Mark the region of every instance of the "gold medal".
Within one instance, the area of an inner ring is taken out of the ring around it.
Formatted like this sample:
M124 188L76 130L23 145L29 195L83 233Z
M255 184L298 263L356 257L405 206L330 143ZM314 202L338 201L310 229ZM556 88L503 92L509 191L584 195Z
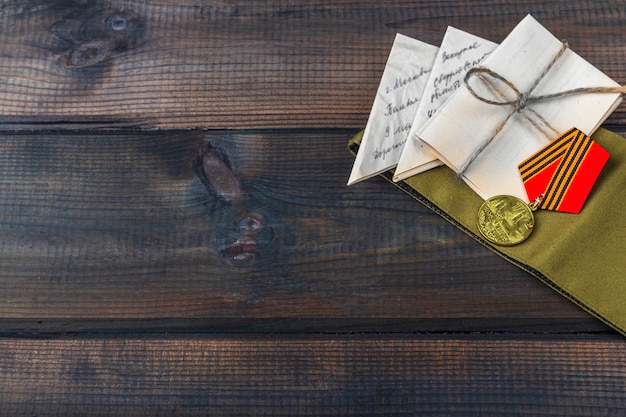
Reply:
M499 195L486 200L481 206L478 212L478 228L482 235L489 241L497 245L510 246L515 245L520 243L529 237L533 230L534 224L534 218L533 211L537 207L537 200L529 205L522 200L516 197L507 195Z

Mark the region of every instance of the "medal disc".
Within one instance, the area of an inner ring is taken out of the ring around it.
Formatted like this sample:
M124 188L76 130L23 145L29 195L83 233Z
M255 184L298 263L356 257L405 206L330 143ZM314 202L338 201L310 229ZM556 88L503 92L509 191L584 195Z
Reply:
M478 229L485 238L491 242L498 245L509 246L515 245L525 240L532 232L534 225L534 216L530 207L522 200L513 196L503 195L499 195L486 200L481 206L478 212Z

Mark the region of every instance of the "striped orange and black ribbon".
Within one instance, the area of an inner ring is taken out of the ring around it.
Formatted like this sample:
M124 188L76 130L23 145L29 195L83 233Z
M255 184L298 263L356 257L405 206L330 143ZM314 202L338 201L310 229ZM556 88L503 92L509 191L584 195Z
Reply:
M596 180L609 157L608 152L581 131L573 128L562 135L518 166L530 201L535 201L540 195L544 195L537 208L555 211L579 213Z

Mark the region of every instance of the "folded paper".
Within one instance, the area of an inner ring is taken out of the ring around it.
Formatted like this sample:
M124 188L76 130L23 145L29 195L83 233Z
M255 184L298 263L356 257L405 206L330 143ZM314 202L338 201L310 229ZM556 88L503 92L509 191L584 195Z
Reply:
M348 182L348 186L395 167L398 161L413 121L415 113L422 98L424 88L433 64L438 48L403 35L398 34L395 39L380 83L364 133L362 145L355 161Z
M517 169L518 164L548 144L552 138L574 126L588 135L595 131L621 102L620 93L589 93L559 95L559 93L576 89L585 90L591 87L619 88L618 84L568 48L529 15L523 19L481 66L486 71L477 75L470 89L466 83L450 98L420 132L419 137L445 164L451 168L483 199L502 194L510 194L528 202L525 189ZM547 98L530 103L532 96ZM487 98L477 100L476 95ZM487 83L487 74L492 78Z
M497 46L497 44L455 28L448 27L444 36L427 83L423 93L423 97L419 104L406 142L394 173L394 181L404 179L442 164L435 154L425 147L418 138L420 132L424 125L437 111L450 96L460 87L467 72L472 68L482 63Z

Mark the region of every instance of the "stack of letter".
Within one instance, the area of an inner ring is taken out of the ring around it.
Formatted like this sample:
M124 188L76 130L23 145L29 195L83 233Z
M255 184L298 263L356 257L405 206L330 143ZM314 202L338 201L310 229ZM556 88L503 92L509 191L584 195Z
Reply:
M399 34L393 44L349 180L349 185L394 168L394 180L399 181L443 164L454 170L483 200L502 194L512 195L528 202L528 198L518 166L573 127L590 136L621 103L621 93L610 91L620 86L574 52L529 15L523 19L499 45L451 27L447 30L439 48Z

